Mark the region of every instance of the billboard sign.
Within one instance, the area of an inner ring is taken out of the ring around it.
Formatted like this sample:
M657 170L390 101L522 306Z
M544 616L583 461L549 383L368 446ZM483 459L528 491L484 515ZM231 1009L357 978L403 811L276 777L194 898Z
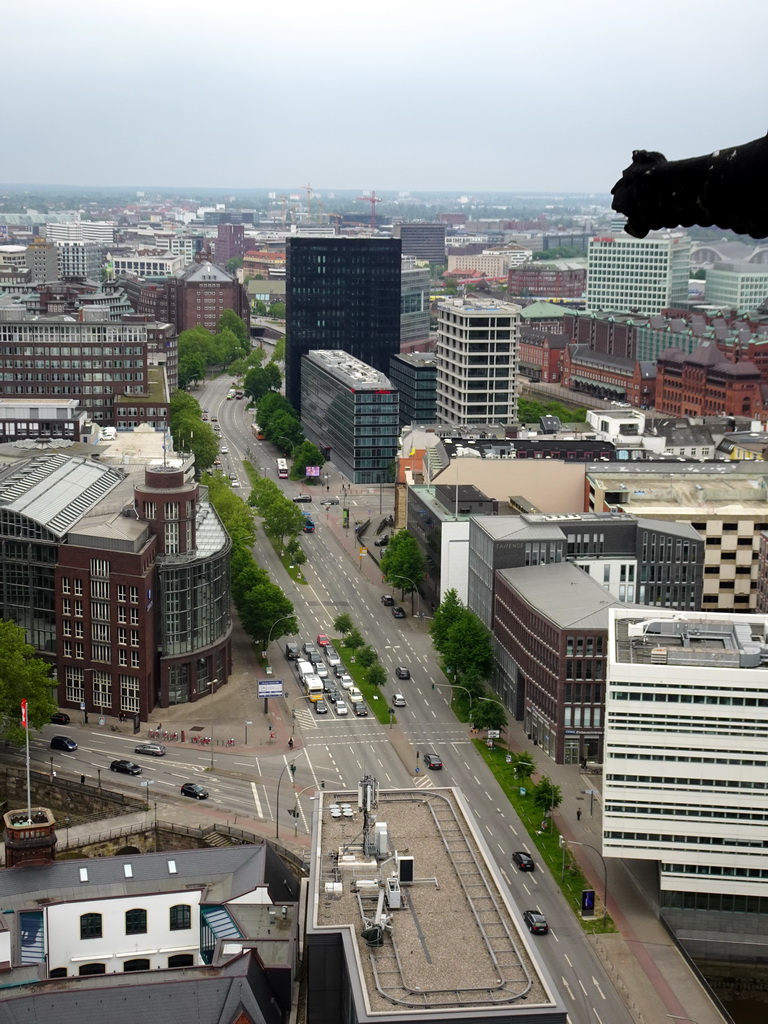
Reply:
M308 478L320 478L320 466L306 466L305 471L305 476Z
M283 696L284 690L283 681L279 679L260 679L258 682L258 698L279 698Z

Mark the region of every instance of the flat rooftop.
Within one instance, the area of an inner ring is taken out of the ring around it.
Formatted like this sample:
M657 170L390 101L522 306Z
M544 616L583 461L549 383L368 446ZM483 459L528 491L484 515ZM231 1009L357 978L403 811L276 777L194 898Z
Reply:
M394 390L387 376L371 366L342 350L324 350L312 349L303 357L321 366L355 391L374 390Z
M340 935L359 1022L386 1014L386 1020L531 1021L565 1022L565 1011L522 920L523 907L516 907L458 789L429 789L380 791L374 812L375 828L386 829L385 850L365 855L362 843L365 816L358 808L358 792L324 793L315 812L313 856L310 877L310 917L307 934L308 947L328 941L320 936ZM381 945L370 945L361 934L380 918L384 914ZM412 882L402 880L402 858L413 858ZM396 908L388 896L394 885L402 907Z
M617 617L615 623L615 639L614 662L641 665L663 665L729 669L765 669L768 664L768 619L695 613L685 617L658 617L650 608L648 614L634 617Z

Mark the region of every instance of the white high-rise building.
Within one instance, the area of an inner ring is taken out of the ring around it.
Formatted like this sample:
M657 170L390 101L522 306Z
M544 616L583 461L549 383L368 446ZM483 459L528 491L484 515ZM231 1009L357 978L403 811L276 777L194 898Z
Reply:
M89 242L70 241L56 243L59 269L59 277L66 279L86 279L98 281L100 277L102 262L101 251L99 247L93 243Z
M610 609L605 731L604 735L603 856L655 862L658 870L660 911L693 957L764 959L768 953L768 842L768 616L636 609Z
M646 315L659 314L661 310L687 301L690 266L691 240L687 235L680 233L652 233L642 240L620 233L608 236L597 236L589 240L586 294L586 310L591 311L637 313Z
M456 425L473 424L510 423L516 419L516 391L518 344L521 307L515 304L490 300L450 299L438 305L437 368L437 413L439 422Z

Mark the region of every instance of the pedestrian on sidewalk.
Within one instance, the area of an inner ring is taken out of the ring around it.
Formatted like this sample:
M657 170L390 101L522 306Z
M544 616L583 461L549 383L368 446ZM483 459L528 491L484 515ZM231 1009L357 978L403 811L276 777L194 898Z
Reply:
M85 783L85 775L83 774L81 774L80 781L81 785L84 785Z
M294 745L293 738L289 736L288 745L290 750L292 750Z
M581 820L582 813L581 808L578 808L576 813L577 821Z

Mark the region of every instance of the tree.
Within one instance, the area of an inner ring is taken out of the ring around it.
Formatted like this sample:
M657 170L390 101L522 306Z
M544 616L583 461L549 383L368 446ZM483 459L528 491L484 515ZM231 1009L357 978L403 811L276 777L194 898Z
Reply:
M219 449L219 442L216 435L208 424L199 419L184 415L171 419L171 430L175 450L181 452L189 452L194 455L196 470L201 473L209 469L217 456Z
M286 306L284 302L277 301L271 304L269 313L273 318L284 319L286 315Z
M57 709L54 697L56 682L51 676L51 665L36 656L34 648L26 642L24 629L7 620L0 620L0 734L6 740L14 744L24 743L25 732L21 725L21 701L26 698L29 726L39 730L50 721L50 717Z
M270 582L258 584L242 594L239 601L236 605L243 629L253 639L263 643L261 649L265 649L268 639L276 639L299 631L298 621L293 617L294 607L279 586Z
M400 589L403 595L418 589L424 578L425 570L424 558L413 535L406 530L399 530L391 539L381 560L380 567L386 583ZM411 601L413 613L413 595Z
M264 516L264 528L270 536L280 541L281 546L285 546L285 537L296 538L303 530L305 520L301 511L294 502L285 498L269 505Z
M287 453L292 453L293 449L305 439L301 424L293 413L282 412L272 418L266 429L260 418L259 423L265 431L267 438Z
M522 782L530 778L536 768L535 760L531 754L527 752L520 752L512 755L512 770L515 778Z
M258 366L248 369L244 381L244 391L257 403L271 391L278 392L281 385L281 376L277 367L270 363L265 367Z
M439 653L443 654L443 644L451 626L457 621L465 607L459 598L456 589L450 589L446 594L434 613L430 629L433 645Z
M371 667L378 659L378 654L369 644L359 649L357 653L357 661L366 669Z
M490 729L501 730L507 727L507 714L504 707L494 699L486 698L480 698L472 702L472 717L474 726L479 729Z
M351 616L346 613L342 613L337 616L333 623L334 630L339 633L342 637L351 632L354 627Z
M316 466L321 467L326 462L325 458L318 447L309 441L305 440L294 448L292 455L293 461L291 471L291 479L305 479L307 466Z
M464 608L462 614L450 628L445 638L441 652L447 664L451 666L458 679L464 673L473 672L483 679L487 679L491 673L493 665L492 639L490 633L478 616Z
M562 792L560 787L553 783L549 777L545 776L541 781L534 786L532 794L535 805L545 812L550 812L560 805L562 801Z
M228 273L234 276L237 270L243 267L244 260L240 257L232 257L226 262L225 267Z
M231 309L227 309L222 312L217 324L217 333L221 334L226 330L231 331L238 340L240 347L246 352L250 350L250 341L247 324Z
M382 664L377 659L368 669L365 675L367 683L373 686L380 687L386 683L387 679L387 675L386 670Z
M184 414L201 419L201 412L199 404L195 398L182 390L177 389L170 394L169 408L169 412L171 420L176 416Z
M353 627L345 638L345 646L353 651L355 651L364 646L365 642L361 634L357 628Z
M178 370L179 387L183 389L187 388L192 383L198 383L205 379L206 363L204 356L200 353L190 353L180 358Z
M267 309L266 305L262 300L254 298L251 302L252 313L259 317L263 317L267 315Z
M283 362L285 358L286 337L284 336L276 341L273 352L271 361L276 363Z

